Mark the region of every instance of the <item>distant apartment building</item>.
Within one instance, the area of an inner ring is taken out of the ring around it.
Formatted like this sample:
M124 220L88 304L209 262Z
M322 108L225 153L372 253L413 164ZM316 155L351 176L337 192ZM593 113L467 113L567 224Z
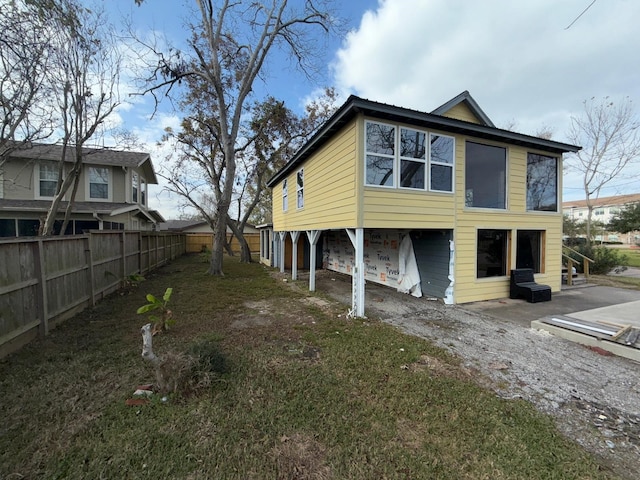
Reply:
M602 197L592 201L593 208L592 221L601 222L605 227L596 227L594 234L594 241L611 242L618 242L631 245L640 244L640 231L624 234L608 231L606 227L613 217L620 213L626 206L640 202L640 194L628 194L606 197ZM572 219L586 221L588 214L588 208L585 200L577 200L575 201L566 201L562 203L563 214Z

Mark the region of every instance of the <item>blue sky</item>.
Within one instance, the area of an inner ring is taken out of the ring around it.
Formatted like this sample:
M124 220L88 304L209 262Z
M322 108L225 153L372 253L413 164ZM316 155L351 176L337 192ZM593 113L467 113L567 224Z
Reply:
M571 115L580 115L583 101L595 97L610 96L614 101L628 96L640 110L640 67L638 62L640 3L636 0L597 0L571 27L567 28L593 0L483 0L351 0L334 2L347 22L348 34L343 38L336 38L318 52L321 63L327 66L313 83L290 71L286 62L273 65L263 91L285 100L290 108L301 110L306 100L323 86L335 86L345 99L351 93L373 100L425 111L429 111L467 89L498 127L516 124L512 129L532 135L543 126L551 128L554 140L565 141ZM184 18L188 16L193 1L146 0L140 8L133 0L105 1L116 24L122 15L130 15L138 32L161 31L177 45L187 34ZM152 109L151 99L137 99L134 104L120 110L122 126L136 132L151 152L157 169L166 155L154 146L166 126L176 126L180 116L166 104L153 119L149 119ZM580 177L568 171L564 177L564 199L583 199ZM175 197L160 196L158 187L151 195L152 205L168 218L174 216ZM602 196L640 191L639 182L621 179L604 192Z

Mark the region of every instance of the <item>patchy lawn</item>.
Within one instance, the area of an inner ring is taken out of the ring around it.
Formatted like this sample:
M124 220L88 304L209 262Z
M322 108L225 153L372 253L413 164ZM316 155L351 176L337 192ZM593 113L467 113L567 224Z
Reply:
M224 278L209 277L199 255L180 258L130 290L114 295L53 331L50 335L0 362L0 479L34 478L337 479L407 478L488 479L610 478L596 460L558 433L552 422L524 401L503 401L481 386L477 373L464 368L456 358L424 340L404 335L376 320L345 320L345 307L276 279L262 265L242 265L228 258ZM169 332L153 337L156 354L191 352L200 361L187 378L188 387L164 401L156 394L148 405L125 406L137 385L154 382L154 370L142 360L140 328L146 321L135 309L145 303L146 292L160 297L167 287L174 288L170 304L177 322Z

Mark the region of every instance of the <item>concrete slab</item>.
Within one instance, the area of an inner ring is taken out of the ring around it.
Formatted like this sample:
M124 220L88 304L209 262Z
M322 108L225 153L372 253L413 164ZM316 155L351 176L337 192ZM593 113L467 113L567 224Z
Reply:
M631 325L640 329L640 300L637 301L625 303L575 312L566 315L568 316L586 321L604 323L602 322L625 325Z
M523 300L501 299L497 300L477 302L461 305L465 309L480 312L520 324L526 327L530 327L531 321L556 315L568 315L597 309L622 306L613 313L618 319L615 323L627 324L639 321L640 315L640 310L637 305L631 305L624 307L625 303L638 302L640 298L640 291L636 290L593 285L587 285L563 289L561 292L552 293L552 300L548 302L530 303ZM608 317L607 310L602 310L597 313Z

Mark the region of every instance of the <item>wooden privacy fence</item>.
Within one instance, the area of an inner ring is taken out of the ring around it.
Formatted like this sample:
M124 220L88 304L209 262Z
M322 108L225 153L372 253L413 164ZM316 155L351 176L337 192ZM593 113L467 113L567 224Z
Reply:
M44 336L56 324L95 304L98 300L122 287L131 275L148 273L185 253L186 242L183 234L161 234L153 232L121 231L92 231L88 234L76 236L37 237L0 240L0 358L19 348L39 335Z
M203 252L206 248L210 251L212 247L213 237L213 233L186 233L186 253L196 253ZM260 240L259 233L245 233L245 238L252 253L258 253L260 248ZM231 239L231 248L234 253L240 253L240 245L236 237L227 233L227 240Z

